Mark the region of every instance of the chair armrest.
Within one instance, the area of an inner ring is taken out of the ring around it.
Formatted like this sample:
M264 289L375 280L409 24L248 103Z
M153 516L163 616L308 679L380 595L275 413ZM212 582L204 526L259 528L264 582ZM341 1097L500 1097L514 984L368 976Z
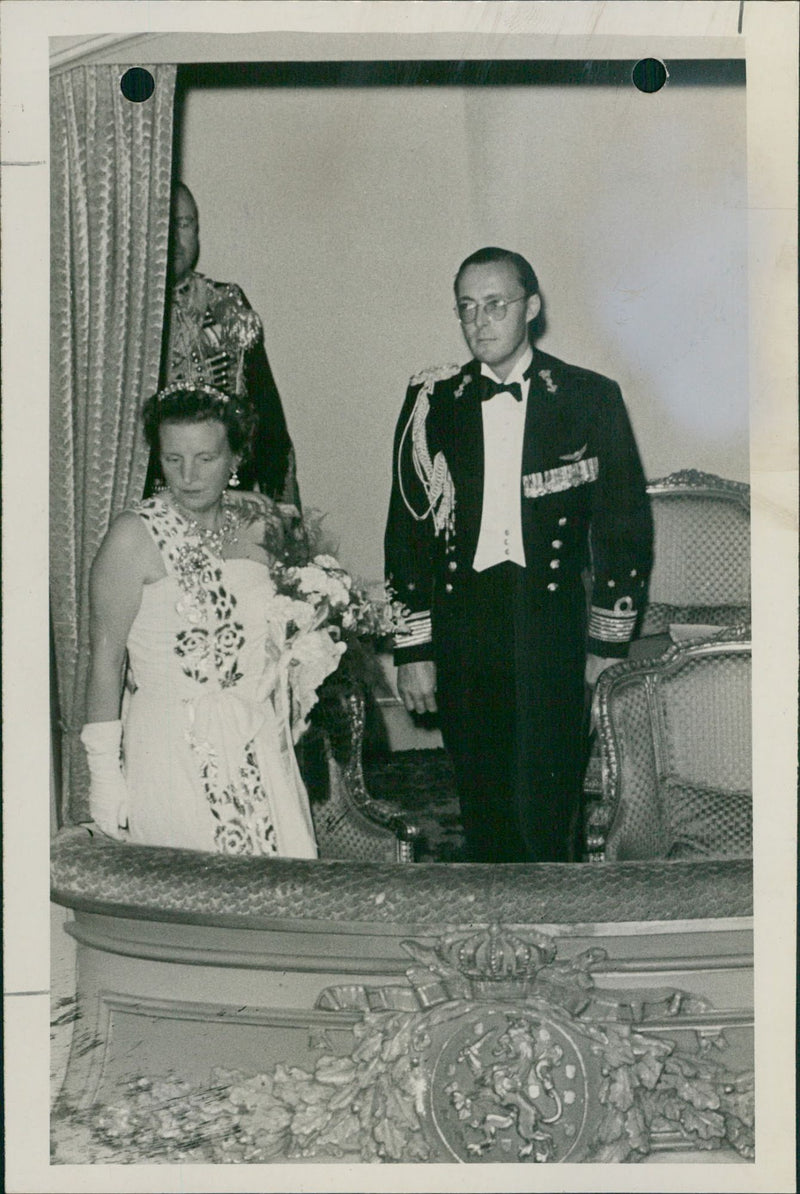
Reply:
M344 749L333 750L328 732L320 730L327 765L328 797L324 804L312 805L321 856L369 859L377 853L391 853L394 861L414 862L414 845L420 836L420 828L396 805L389 801L372 799L368 792L363 771L362 754L365 719L365 699L359 688L341 698L341 707L345 714L347 726Z

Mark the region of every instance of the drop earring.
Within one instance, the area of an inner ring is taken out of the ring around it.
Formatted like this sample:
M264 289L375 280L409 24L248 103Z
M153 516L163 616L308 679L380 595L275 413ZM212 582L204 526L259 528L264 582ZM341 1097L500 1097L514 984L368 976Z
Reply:
M230 476L228 484L230 488L235 488L239 487L240 483L238 475L238 466L236 466Z

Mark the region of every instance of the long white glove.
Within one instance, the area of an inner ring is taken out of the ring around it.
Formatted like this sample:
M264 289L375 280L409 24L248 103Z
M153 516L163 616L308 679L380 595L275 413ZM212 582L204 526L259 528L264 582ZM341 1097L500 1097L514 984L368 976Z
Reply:
M103 833L116 838L123 837L122 829L127 825L127 788L121 765L122 721L116 720L84 724L80 737L86 751L91 780L90 791L90 810L93 820Z

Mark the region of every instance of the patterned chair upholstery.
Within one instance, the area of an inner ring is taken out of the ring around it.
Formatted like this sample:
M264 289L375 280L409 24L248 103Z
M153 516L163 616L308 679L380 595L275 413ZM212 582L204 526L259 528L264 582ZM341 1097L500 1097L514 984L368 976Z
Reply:
M362 751L365 721L365 697L358 691L341 698L339 724L329 730L319 730L298 754L311 800L312 817L321 859L345 859L375 862L414 862L414 842L419 837L419 829L390 801L371 799L366 788L362 765Z
M596 697L601 744L603 794L599 816L595 815L590 853L591 860L693 859L750 856L752 852L751 649L749 624L720 631L712 637L674 646L657 659L626 661L605 671L597 682Z
M748 485L694 470L684 470L648 484L654 520L655 555L649 590L649 604L644 614L640 636L652 636L666 633L671 623L698 623L725 626L750 619L750 502Z

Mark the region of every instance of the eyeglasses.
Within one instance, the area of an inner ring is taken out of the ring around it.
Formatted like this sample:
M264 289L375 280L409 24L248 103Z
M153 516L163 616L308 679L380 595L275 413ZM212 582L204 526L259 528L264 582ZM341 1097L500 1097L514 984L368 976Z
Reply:
M459 321L463 324L470 324L476 321L479 310L482 309L487 317L494 321L502 321L506 316L508 307L514 303L527 301L528 296L524 295L514 299L491 299L482 304L469 300L458 303L454 309Z

